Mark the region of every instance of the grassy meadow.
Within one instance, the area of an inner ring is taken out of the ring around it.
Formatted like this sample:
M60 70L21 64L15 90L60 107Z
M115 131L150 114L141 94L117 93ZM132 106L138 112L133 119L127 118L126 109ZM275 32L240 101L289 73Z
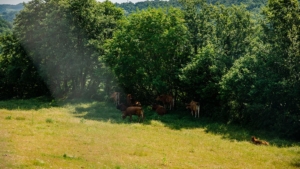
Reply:
M120 111L115 108L112 103L76 101L62 102L32 100L13 100L0 102L0 169L36 168L56 168L68 169L83 168L88 169L109 168L150 168L211 168L256 168L300 168L300 143L290 141L259 131L250 131L237 126L213 122L204 118L194 119L188 111L174 111L164 116L158 116L148 107L144 107L145 113L145 119L143 123L138 123L136 116L131 123L128 118L122 120ZM249 138L253 135L268 141L271 146L258 146L251 143Z

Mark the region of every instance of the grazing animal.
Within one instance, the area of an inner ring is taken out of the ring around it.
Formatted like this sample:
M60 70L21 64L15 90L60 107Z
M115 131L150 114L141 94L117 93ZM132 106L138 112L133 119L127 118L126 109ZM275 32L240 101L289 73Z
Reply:
M126 107L128 108L124 111L122 111L123 113L122 118L124 119L128 116L130 116L130 122L132 119L132 115L137 115L139 118L139 123L142 119L143 122L144 117L144 113L142 109L142 107Z
M266 141L257 139L255 136L252 136L251 139L254 144L259 145L268 145L270 144Z
M132 96L133 95L129 94L127 96L127 106L131 106L132 104Z
M110 98L114 100L114 103L117 105L121 103L119 103L120 101L120 93L119 92L115 92L111 94Z
M169 95L161 95L157 97L156 100L157 101L161 101L166 109L167 106L168 108L169 106L170 110L174 108L174 100L173 96Z
M162 106L157 104L153 104L152 106L152 110L156 111L158 115L162 115L166 114L166 109Z
M115 107L118 109L123 112L124 111L126 110L128 106L124 105L126 104L120 103L122 104L119 104Z
M194 113L196 118L198 116L199 119L200 111L200 105L198 104L199 103L192 100L189 104L186 104L186 109L190 109L191 111L192 116L194 116Z

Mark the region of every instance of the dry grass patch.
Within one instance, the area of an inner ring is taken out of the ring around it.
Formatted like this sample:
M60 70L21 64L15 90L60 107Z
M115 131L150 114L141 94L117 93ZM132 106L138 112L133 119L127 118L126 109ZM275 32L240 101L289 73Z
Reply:
M37 109L0 109L0 168L152 168L271 168L295 168L299 167L299 158L300 150L299 146L280 147L274 146L257 146L250 143L250 136L248 141L238 141L230 139L224 139L224 136L208 132L206 127L190 128L183 128L179 130L170 129L166 124L158 120L153 120L149 118L150 111L144 124L134 122L122 121L120 112L113 107L107 107L107 105L92 102L88 103L65 104L60 107L41 107ZM16 117L23 117L23 120L17 120ZM166 118L169 116L165 116L161 118Z

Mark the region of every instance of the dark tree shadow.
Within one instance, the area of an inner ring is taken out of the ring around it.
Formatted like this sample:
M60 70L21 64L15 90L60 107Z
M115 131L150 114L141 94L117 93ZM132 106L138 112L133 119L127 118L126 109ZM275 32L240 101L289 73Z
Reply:
M300 168L300 158L296 158L298 159L294 159L292 163L290 164L295 167ZM300 152L298 152L298 153L300 157Z
M185 110L170 111L166 114L162 116L159 115L149 107L143 107L145 117L142 125L150 125L152 120L156 120L161 122L167 127L174 130L188 129L199 128L203 128L207 133L211 133L217 135L221 135L223 139L234 141L251 141L251 136L255 136L261 139L266 140L272 145L280 147L285 147L289 146L300 145L300 143L298 142L279 137L275 134L264 131L257 131L241 127L236 125L217 122L205 117L196 118L191 115L189 111ZM95 102L88 107L79 106L75 107L75 112L73 112L75 116L86 119L102 121L108 121L112 123L120 124L127 123L138 123L138 116L132 116L132 121L129 121L129 117L123 120L121 117L122 113L111 103Z
M249 141L250 143L251 136L255 136L259 138L267 141L272 145L280 147L287 147L296 145L300 146L300 141L290 140L283 137L280 137L275 133L264 131L259 131L235 125L214 121L200 114L200 118L196 118L191 116L190 112L184 109L180 110L170 111L166 114L162 116L158 115L155 111L151 110L150 106L143 106L144 114L144 118L143 125L151 125L151 121L154 120L159 121L169 128L173 130L200 128L204 129L205 132L217 135L221 135L223 139L234 141ZM109 122L117 124L132 123L138 123L138 116L132 116L132 121L129 120L129 117L122 119L122 114L113 103L107 102L86 101L76 100L56 101L50 98L40 97L40 98L21 100L0 101L0 109L15 110L35 110L54 107L63 107L69 104L76 108L73 113L75 117L92 120ZM299 162L295 162L294 165L299 165Z
M51 98L45 97L37 97L39 98L27 99L23 100L21 99L0 101L0 109L15 110L36 110L46 108L57 107L59 106L55 100Z

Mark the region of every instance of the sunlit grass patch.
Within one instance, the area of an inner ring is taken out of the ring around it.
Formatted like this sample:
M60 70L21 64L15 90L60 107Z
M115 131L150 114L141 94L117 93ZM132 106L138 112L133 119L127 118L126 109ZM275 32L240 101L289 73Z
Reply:
M46 121L46 123L53 123L54 122L53 119L49 118L47 118Z
M45 164L45 162L44 161L39 159L35 159L33 162L33 165L36 166L44 166Z
M8 110L4 109L0 115L0 158L0 162L6 161L5 166L0 164L0 168L108 168L295 168L299 167L299 145L284 140L286 146L282 147L276 146L282 139L267 140L274 143L270 146L257 146L249 142L252 132L233 126L209 121L203 118L196 119L182 113L172 112L168 115L156 117L154 112L146 110L146 120L142 123L121 119L121 112L112 105L95 102L73 102L64 104L58 103L62 107L54 107L26 110ZM7 116L25 118L24 122L17 120L5 120ZM9 156L1 156L2 151ZM260 137L265 136L260 133Z
M162 127L165 125L161 122L156 120L151 120L151 125L157 127Z
M27 118L23 117L19 117L21 116L17 117L16 116L16 120L25 120Z

